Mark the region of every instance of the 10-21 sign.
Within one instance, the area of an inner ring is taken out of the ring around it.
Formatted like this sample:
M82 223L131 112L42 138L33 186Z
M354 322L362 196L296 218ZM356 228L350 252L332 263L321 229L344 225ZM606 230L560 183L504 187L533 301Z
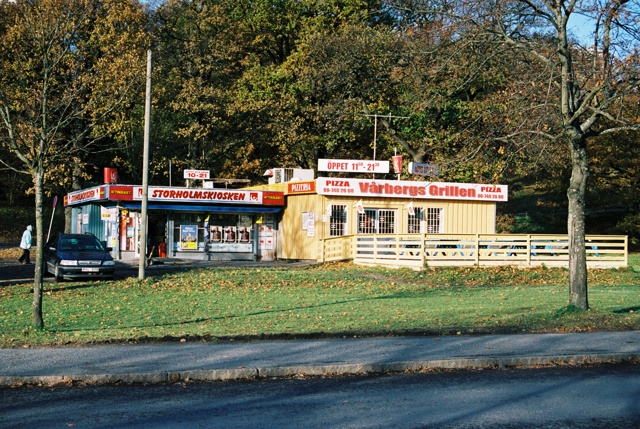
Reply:
M210 171L208 170L198 170L186 169L188 170L184 170L184 178L187 179L205 179L205 180L210 178Z

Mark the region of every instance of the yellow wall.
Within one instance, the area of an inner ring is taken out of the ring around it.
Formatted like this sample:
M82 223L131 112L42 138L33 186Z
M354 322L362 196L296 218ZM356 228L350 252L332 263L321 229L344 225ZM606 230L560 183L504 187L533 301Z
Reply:
M461 201L441 200L445 209L445 229L444 233L451 234L461 233L464 234L495 234L496 203L491 202L471 201ZM442 206L435 201L430 203L431 207Z
M298 195L286 197L285 207L282 215L282 219L278 228L279 243L278 248L278 258L285 259L317 259L317 243L319 238L323 236L322 225L322 217L324 209L321 206L322 196L314 194L308 195ZM303 212L313 212L316 220L314 224L314 236L309 236L309 231L303 229Z
M355 205L361 199L357 197L327 197L315 194L308 195L287 195L281 223L278 229L279 241L278 258L287 259L318 259L319 240L329 237L329 222L323 222L323 216L329 203L347 205L348 234L355 234L357 230L357 211ZM422 208L435 207L444 209L444 229L443 233L448 234L494 234L495 230L496 203L479 201L433 200L413 200L413 208L424 207ZM398 233L407 233L407 205L412 199L382 198L362 199L364 208L381 208L398 209ZM313 212L315 216L314 236L308 237L308 231L302 229L303 212Z

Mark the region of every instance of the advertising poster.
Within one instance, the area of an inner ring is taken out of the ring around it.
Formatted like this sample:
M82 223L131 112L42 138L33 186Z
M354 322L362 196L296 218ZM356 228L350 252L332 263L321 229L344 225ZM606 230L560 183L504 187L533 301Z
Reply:
M232 243L236 242L237 238L237 234L236 227L234 226L227 226L225 230L224 241L227 243Z
M197 225L180 225L180 234L181 250L197 250Z
M259 235L262 237L272 237L274 236L273 225L269 224L263 224L262 226L261 224L259 231Z
M263 237L265 238L260 238L260 248L266 250L274 250L274 238L272 237Z
M215 242L217 243L222 241L222 227L217 225L212 225L208 228L210 229L209 233L209 237L210 241Z
M250 229L249 229L245 226L243 226L239 231L239 241L242 243L246 243L250 241Z

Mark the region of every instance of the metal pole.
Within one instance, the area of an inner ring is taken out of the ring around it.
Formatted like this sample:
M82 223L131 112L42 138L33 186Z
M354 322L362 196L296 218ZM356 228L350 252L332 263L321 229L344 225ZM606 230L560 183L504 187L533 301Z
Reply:
M374 162L376 160L377 142L377 130L378 116L388 118L389 124L392 118L410 118L408 117L398 116L394 116L390 114L389 115L373 114L365 114L362 116L370 117L374 117L374 143L373 158ZM375 173L371 176L375 179Z
M374 144L373 159L375 162L376 158L377 140L377 126L378 114L374 115Z
M147 65L146 86L145 109L144 134L143 167L143 175L142 186L143 190L142 197L141 213L140 234L140 239L139 274L138 276L140 280L144 280L146 275L145 272L147 257L146 253L147 249L147 212L148 202L149 148L150 126L151 102L151 83L152 61L152 51L149 49L147 53Z
M53 199L52 206L53 207L51 219L49 227L47 236L46 243L48 243L50 237L51 227L52 229L52 224L54 217L57 204L57 195L55 195Z

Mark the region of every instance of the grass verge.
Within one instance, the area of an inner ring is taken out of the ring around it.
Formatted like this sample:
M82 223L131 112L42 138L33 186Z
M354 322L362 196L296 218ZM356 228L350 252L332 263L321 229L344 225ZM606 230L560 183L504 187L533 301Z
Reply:
M568 310L568 270L544 268L526 269L510 267L483 268L471 267L430 269L418 272L410 270L362 267L347 263L338 263L299 268L216 268L196 269L141 281L135 278L110 282L71 282L46 284L43 307L45 330L31 328L32 285L28 284L0 287L0 347L8 347L167 340L226 339L414 334L447 335L451 334L563 332L640 329L640 271L633 268L614 270L589 270L589 300L591 308L588 312ZM636 254L633 266L640 265Z

